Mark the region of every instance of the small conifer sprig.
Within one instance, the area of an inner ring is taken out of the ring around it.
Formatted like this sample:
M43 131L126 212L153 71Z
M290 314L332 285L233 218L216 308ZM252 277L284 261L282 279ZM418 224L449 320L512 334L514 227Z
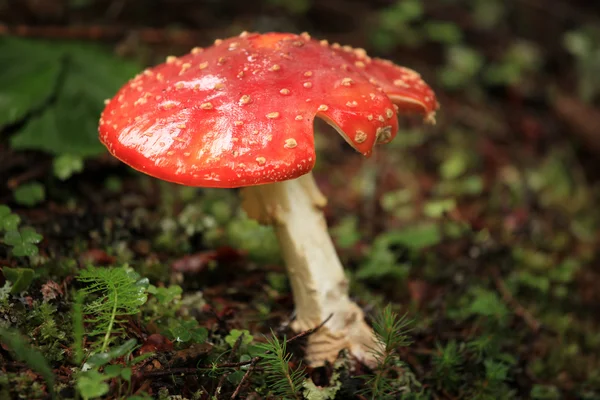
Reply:
M268 386L276 395L284 399L299 399L304 379L304 372L300 365L295 368L290 367L290 362L292 355L287 352L287 341L285 337L280 341L272 331L271 337L266 337L266 342L259 345L258 346L264 353L259 364L263 369L265 373Z
M394 393L397 391L398 381L396 376L390 376L390 372L396 367L402 364L399 358L397 351L400 347L406 347L412 343L408 335L410 331L409 327L412 321L406 319L406 316L400 316L393 311L391 305L388 305L376 316L373 322L373 327L376 334L380 341L380 345L371 349L378 363L372 375L365 377L367 388L362 395L367 395L372 400L379 400L383 399L394 398Z

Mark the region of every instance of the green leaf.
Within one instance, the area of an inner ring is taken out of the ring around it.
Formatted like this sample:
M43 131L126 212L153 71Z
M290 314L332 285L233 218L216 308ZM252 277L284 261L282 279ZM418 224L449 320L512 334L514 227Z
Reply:
M204 343L208 336L208 329L199 326L197 320L189 320L169 319L169 329L165 331L165 334L173 340L180 342L185 342L192 341L196 343Z
M390 244L385 235L379 235L375 240L369 252L368 257L365 262L361 265L356 274L356 278L365 280L382 278L386 277L401 280L408 276L410 269L409 264L398 263L396 254L390 248Z
M158 287L151 285L148 290L148 292L154 295L159 303L163 305L167 305L176 300L181 298L182 290L181 286L177 285L171 285L167 287Z
M457 178L463 174L467 170L468 166L468 155L461 151L452 151L448 157L441 163L440 168L440 172L441 176L445 179L453 179Z
M100 114L104 106L104 99L112 97L122 85L140 69L138 65L119 59L98 47L88 44L53 42L49 47L55 51L63 60L61 71L64 77L57 91L55 100L39 114L30 118L22 129L10 139L14 149L25 149L40 150L57 155L68 154L82 157L93 156L101 153L105 150L97 138L97 127Z
M560 390L556 387L552 385L535 384L532 387L530 394L531 399L538 400L558 400L562 398Z
M117 358L121 357L129 353L133 350L137 343L137 339L130 339L120 345L113 347L108 351L99 353L93 355L87 360L87 364L98 367L106 364Z
M109 378L115 378L121 375L122 370L123 368L121 365L117 364L112 364L114 365L109 365L105 367L103 371L105 376Z
M5 36L0 39L0 85L0 128L8 124L14 123L22 119L29 113L38 108L48 100L54 91L60 73L62 53L54 50L54 46L50 43L42 41L34 41Z
M53 161L53 167L54 175L61 180L66 180L73 175L82 171L83 169L83 159L79 156L65 154L55 158Z
M572 54L576 56L582 57L586 56L593 51L594 47L594 43L592 38L584 32L578 31L571 31L563 34L563 46Z
M413 226L407 227L403 230L393 231L385 234L386 239L390 244L401 245L414 250L418 250L438 244L441 240L441 235L439 226L436 224L419 224Z
M242 370L239 370L232 373L227 376L227 380L232 384L237 386L241 381L246 372Z
M247 346L247 354L251 357L263 356L265 351L263 347L258 345L259 344L251 344Z
M192 322L190 321L183 321L181 324L174 326L170 329L170 333L173 339L178 342L188 342L192 337L191 331L187 329L185 322Z
M12 286L10 293L17 294L27 290L34 278L34 270L27 268L7 268L5 267L2 271L7 280L11 282Z
M358 218L355 216L350 216L342 219L340 223L330 229L332 235L335 239L336 244L343 249L349 249L354 245L361 239L361 235L358 229Z
M27 256L31 257L38 254L38 249L35 244L39 243L42 239L42 236L36 233L34 229L30 227L26 227L19 230L9 231L5 233L4 240L5 243L13 247L12 254L17 257L22 257Z
M37 205L45 200L45 187L41 183L37 182L30 182L22 185L18 187L14 190L13 195L15 200L18 204L31 207Z
M123 368L121 371L121 377L128 382L131 380L132 374L132 369L128 367L127 368Z
M112 360L112 355L108 352L101 352L103 353L98 353L93 355L87 360L86 364L87 364L93 367L99 367L104 365L108 363Z
M121 345L111 348L109 352L113 359L121 357L129 353L134 349L137 344L137 340L135 339L129 339Z
M52 396L52 398L55 398L54 389L55 378L52 370L42 353L33 348L18 334L14 332L10 332L4 329L0 328L0 338L3 344L9 348L16 356L20 360L24 362L33 370L40 374L44 379L48 385L48 389Z
M243 334L244 336L241 345L247 345L251 343L253 339L253 337L248 330L244 330L232 329L229 333L225 338L226 343L227 343L232 347L234 346L239 337Z
M446 44L458 44L462 39L462 32L456 24L451 22L441 21L429 21L424 24L424 29L426 33L430 40L441 43Z
M4 205L0 205L0 230L10 231L12 230L16 230L21 220L19 216L11 212L10 208Z
M438 218L442 217L445 213L449 212L456 208L456 203L455 199L437 199L426 202L423 207L423 213L427 216L433 218Z
M109 389L109 385L105 381L107 377L95 370L90 370L82 373L77 377L77 381L76 386L78 390L82 397L89 399L100 397L108 393Z
M473 49L462 45L453 45L448 48L446 53L447 63L439 72L439 78L444 85L451 89L456 89L469 83L480 71L484 65L485 59L480 53Z

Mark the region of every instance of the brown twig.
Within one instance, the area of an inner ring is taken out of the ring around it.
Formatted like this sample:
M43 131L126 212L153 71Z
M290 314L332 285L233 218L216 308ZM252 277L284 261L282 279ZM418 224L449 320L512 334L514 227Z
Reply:
M239 383L236 388L234 392L230 398L230 400L234 400L238 395L245 382L246 382L256 367L257 363L263 358L259 356L256 356L250 360L251 362L249 367Z
M221 364L200 365L195 368L175 368L159 371L150 371L143 374L143 378L151 378L169 375L194 375L198 374L200 370L210 369L233 368L237 368L250 365L257 362L252 359L247 361L237 362L229 362ZM301 332L298 334L287 340L287 343L306 337L314 333L329 321L333 315L332 314L317 326L308 330ZM260 356L259 360L263 358Z
M233 362L241 344L243 340L245 333L243 332L237 339L233 346L230 354L228 358L228 362ZM223 385L229 373L224 373L219 380L218 384L213 394L213 399L217 399L220 393Z
M516 315L523 319L527 326L536 334L540 329L541 325L530 312L515 299L510 291L507 287L498 270L496 269L492 269L493 276L495 285L497 289L500 293L504 301L511 306L513 310Z
M249 378L258 363L263 357L257 356L250 360L250 366L237 386L235 390L230 399L233 400L237 397L242 388L244 384ZM323 326L332 318L333 314L330 314L326 319L317 326L308 330L302 332L287 340L288 344L293 341L310 335L315 332Z

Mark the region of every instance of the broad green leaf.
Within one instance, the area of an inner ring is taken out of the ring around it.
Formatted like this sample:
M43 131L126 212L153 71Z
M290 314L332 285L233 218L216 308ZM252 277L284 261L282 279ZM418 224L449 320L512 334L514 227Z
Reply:
M1 37L0 42L0 99L0 127L17 122L22 119L33 110L37 109L49 99L56 87L61 68L62 52L56 50L52 44L44 41L34 41L11 37Z
M12 283L11 293L15 294L20 293L26 290L34 279L34 270L27 268L4 268L2 272L8 281Z
M39 351L31 347L19 334L0 328L0 337L2 344L9 348L16 356L20 360L24 362L33 370L40 374L46 382L48 386L48 390L54 399L54 386L55 378L52 370L45 358Z
M66 93L61 93L55 103L38 116L30 118L22 130L12 137L11 142L12 147L19 150L41 150L53 154L60 154L67 153L84 157L94 156L103 152L103 147L97 138L97 130L98 120L101 109L88 98L84 97L79 98L72 94Z
M66 180L73 175L82 171L83 169L83 160L80 156L76 156L68 154L64 154L55 158L53 161L53 167L54 175L61 180Z
M14 190L13 195L16 202L21 205L28 206L34 206L41 203L45 200L45 187L41 183L37 182L30 182L19 186Z
M61 55L63 60L61 73L64 77L56 92L56 99L39 114L29 119L23 128L11 138L11 145L17 149L41 150L56 155L68 154L83 157L92 156L102 153L104 149L97 137L98 120L104 105L103 100L114 96L118 89L140 69L136 64L117 58L99 47L88 44L72 43L53 43L48 46Z

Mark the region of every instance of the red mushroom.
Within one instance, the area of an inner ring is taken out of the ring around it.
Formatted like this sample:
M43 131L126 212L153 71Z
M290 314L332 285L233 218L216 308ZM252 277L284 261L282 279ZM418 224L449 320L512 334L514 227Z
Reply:
M196 48L182 57L168 57L165 63L144 71L129 82L107 104L100 120L100 139L114 156L134 168L157 178L190 186L230 188L243 187L244 207L249 215L274 225L291 282L297 313L293 328L299 331L314 327L333 314L332 318L315 334L310 336L306 357L311 364L318 365L335 359L339 350L347 347L358 358L370 363L374 360L369 350L376 342L371 328L365 323L362 311L348 296L348 283L332 242L321 210L327 201L317 188L311 172L316 160L313 131L314 117L320 117L333 126L352 147L368 157L374 145L391 141L398 130L397 112L419 112L431 123L438 105L434 94L416 72L387 61L368 57L364 50L314 40L307 34L298 35L283 33L254 34L242 33L239 37L215 41L214 45L206 49Z

